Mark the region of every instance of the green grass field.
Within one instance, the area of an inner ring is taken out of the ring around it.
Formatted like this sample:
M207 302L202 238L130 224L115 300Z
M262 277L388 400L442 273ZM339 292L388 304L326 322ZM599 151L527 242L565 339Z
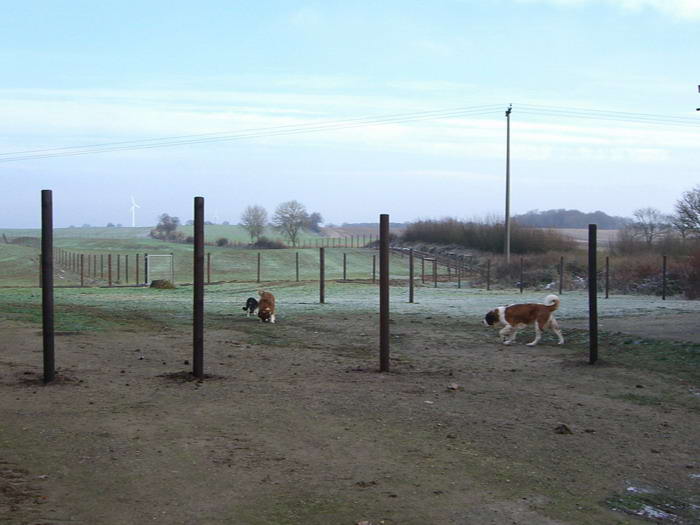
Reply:
M112 282L116 284L134 284L136 277L136 259L139 254L139 281L144 282L143 254L155 255L174 254L175 283L192 283L193 249L191 244L163 242L147 236L151 228L115 228L62 228L54 230L54 246L57 251L54 278L56 286L74 286L80 284L80 270L59 257L58 251L84 255L84 282L86 286L102 286L108 281L108 255L112 255ZM257 261L259 252L261 259L261 281L296 280L296 258L299 253L299 280L317 279L319 274L319 253L317 249L252 250L230 246L220 247L213 244L220 238L226 238L231 243L249 241L247 234L241 226L207 225L205 231L206 250L211 266L208 274L212 281L242 281L257 280ZM40 243L40 231L35 229L0 229L0 273L0 286L32 286L38 284ZM326 279L338 279L343 277L343 253L347 254L347 279L368 279L372 277L372 250L358 249L328 248L326 252ZM170 278L170 263L168 259L151 258L149 280L157 278ZM396 276L407 276L406 264L398 257L395 264ZM306 233L299 240L309 245L326 238ZM185 226L180 229L186 236L192 234L192 227ZM281 238L276 232L267 232L271 238Z
M68 228L54 228L54 236L55 242L77 243L90 240L131 240L135 242L150 240L149 233L154 227L70 227ZM240 225L205 225L205 243L215 243L218 239L225 238L231 243L250 243L249 233ZM41 234L40 229L0 229L0 243L3 234L10 239L21 237L32 237L39 238ZM324 237L313 232L302 231L299 236L299 242L312 243ZM285 242L284 237L277 231L267 227L263 235L269 239ZM178 229L185 237L193 235L193 226L182 225Z

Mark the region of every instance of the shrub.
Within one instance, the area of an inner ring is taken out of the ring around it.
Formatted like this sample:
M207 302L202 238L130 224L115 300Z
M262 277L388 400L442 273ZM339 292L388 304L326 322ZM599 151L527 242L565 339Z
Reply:
M229 243L228 239L224 238L220 238L216 240L216 246L223 247L224 247L230 244Z
M409 225L403 235L403 240L410 242L426 242L438 244L457 245L486 252L499 253L504 252L505 230L504 224L495 222L465 222L450 218L438 220L420 220ZM511 253L521 254L534 253L544 253L552 251L566 252L575 249L576 245L574 240L553 230L548 230L524 228L513 222L511 230Z
M696 299L700 298L700 249L688 258L687 269L684 276L684 288L685 296L689 299Z
M251 245L253 248L266 249L283 249L288 247L282 242L277 240L270 239L264 236L260 236L255 243Z

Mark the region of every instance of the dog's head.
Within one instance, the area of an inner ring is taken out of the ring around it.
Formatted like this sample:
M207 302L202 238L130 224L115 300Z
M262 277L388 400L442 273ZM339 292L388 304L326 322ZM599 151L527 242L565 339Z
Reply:
M271 308L267 307L260 310L259 309L258 315L262 322L268 322L271 320L272 314Z
M486 326L492 326L498 323L499 321L499 315L497 310L490 310L485 316L483 320L483 324Z

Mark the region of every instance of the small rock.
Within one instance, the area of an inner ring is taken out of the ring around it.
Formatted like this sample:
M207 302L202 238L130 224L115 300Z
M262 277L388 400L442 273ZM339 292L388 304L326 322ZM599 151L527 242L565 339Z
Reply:
M555 426L554 432L558 434L573 434L573 433L572 429L567 425L565 424L561 424L556 427Z

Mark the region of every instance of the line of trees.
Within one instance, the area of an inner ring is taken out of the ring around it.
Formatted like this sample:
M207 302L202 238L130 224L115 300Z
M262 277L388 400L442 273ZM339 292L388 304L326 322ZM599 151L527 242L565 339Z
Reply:
M668 253L686 253L697 247L696 241L700 240L700 185L683 193L675 204L673 213L668 215L653 207L645 207L637 209L633 213L634 220L619 232L613 248L620 253L629 253L649 251L656 248Z
M278 205L269 223L267 211L261 206L257 205L247 206L241 216L241 225L248 233L251 239L251 243L261 241L266 227L270 226L282 234L293 247L297 245L301 231L306 230L320 233L320 225L323 221L321 214L317 212L309 213L303 204L295 200L289 200Z

